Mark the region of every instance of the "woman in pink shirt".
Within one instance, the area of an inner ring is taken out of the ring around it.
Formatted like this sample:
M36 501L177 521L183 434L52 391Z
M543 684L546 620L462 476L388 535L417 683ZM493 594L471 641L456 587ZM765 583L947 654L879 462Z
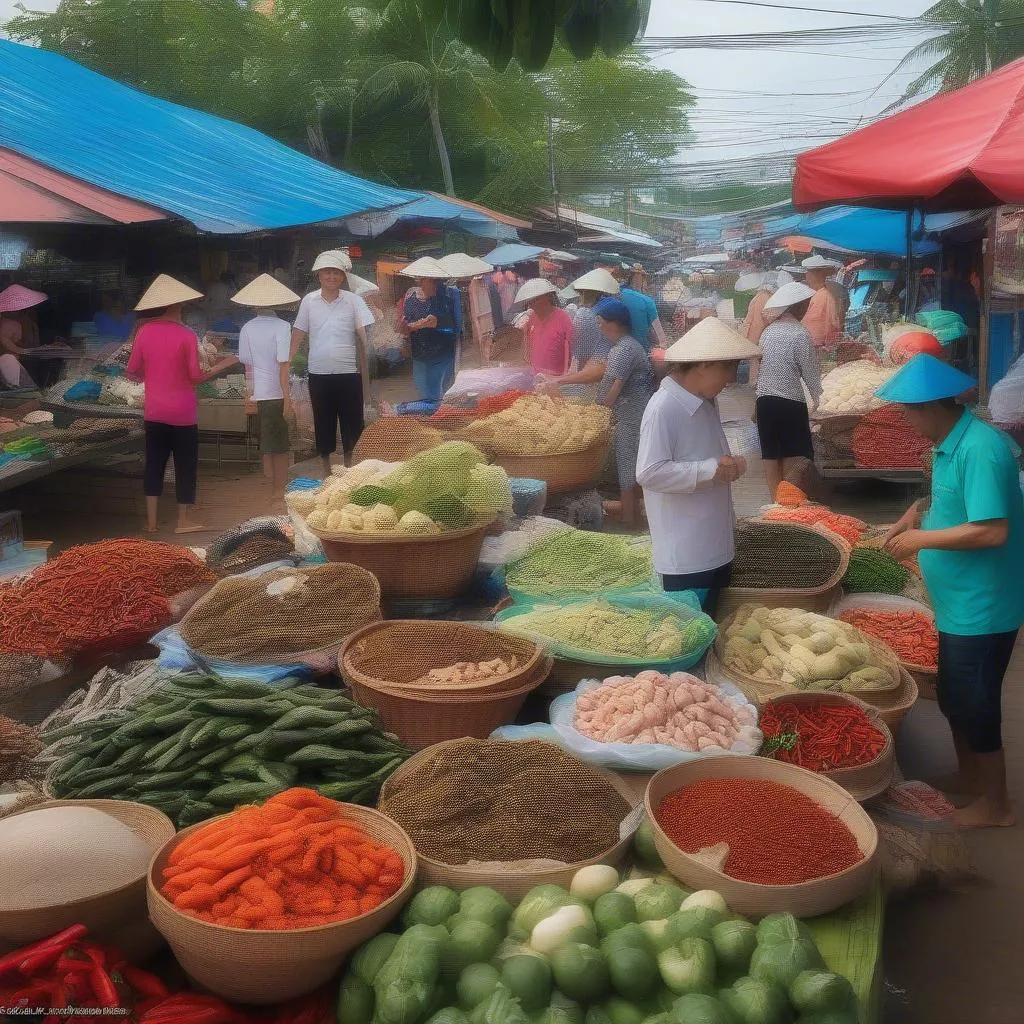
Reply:
M574 331L572 319L567 312L556 305L557 289L553 283L540 278L527 281L520 289L516 297L516 303L526 303L529 308L521 322L526 338L526 349L531 366L535 373L550 376L561 376L567 373L571 363Z
M202 298L202 294L163 273L155 280L136 305L136 312L146 312L150 318L136 330L126 374L132 379L144 383L145 458L144 481L147 510L147 532L156 533L158 529L158 508L168 459L173 456L178 514L177 535L200 531L204 528L189 517L196 500L199 441L198 437L196 385L217 375L237 360L233 355L220 360L207 375L200 369L197 336L181 322L185 303Z

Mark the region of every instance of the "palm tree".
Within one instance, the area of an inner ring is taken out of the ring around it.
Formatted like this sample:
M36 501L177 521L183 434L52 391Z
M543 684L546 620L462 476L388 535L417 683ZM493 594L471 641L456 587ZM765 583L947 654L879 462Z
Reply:
M887 108L886 113L903 106L922 95L955 90L1024 54L1024 0L940 0L920 16L920 21L941 33L913 48L885 80L909 66L918 66L924 59L931 62L927 69L907 87L902 97Z

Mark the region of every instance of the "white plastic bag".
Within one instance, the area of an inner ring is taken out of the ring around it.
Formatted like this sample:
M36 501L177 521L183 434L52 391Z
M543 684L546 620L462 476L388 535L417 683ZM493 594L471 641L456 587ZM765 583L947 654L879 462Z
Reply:
M993 423L1009 425L1013 425L1024 422L1024 354L1011 364L1005 376L992 387L989 399L989 410Z
M501 394L506 391L512 390L533 391L535 383L535 374L530 367L512 366L510 367L486 367L470 370L462 370L456 376L452 386L444 396L444 401L449 404L460 398Z

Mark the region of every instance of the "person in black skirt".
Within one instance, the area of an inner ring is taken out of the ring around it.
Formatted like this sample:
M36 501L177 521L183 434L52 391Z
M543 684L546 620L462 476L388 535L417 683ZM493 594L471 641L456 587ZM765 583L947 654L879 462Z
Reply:
M814 459L807 396L816 404L821 397L820 365L811 335L801 321L815 292L798 281L781 286L764 305L765 313L777 316L764 330L760 339L761 363L756 385L756 421L767 482L773 501L778 487L796 459Z

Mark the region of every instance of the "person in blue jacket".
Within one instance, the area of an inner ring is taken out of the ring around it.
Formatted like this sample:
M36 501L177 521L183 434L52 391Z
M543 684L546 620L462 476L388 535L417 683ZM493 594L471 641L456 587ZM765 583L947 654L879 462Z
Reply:
M948 791L972 797L974 801L956 812L955 822L962 827L1011 826L1015 820L1008 793L1001 727L1001 698L1003 682L1024 617L1024 505L1017 461L1010 438L960 405L956 398L976 386L976 381L933 356L920 353L876 392L879 398L901 405L911 427L934 443L930 498L915 503L889 531L885 550L900 562L916 556L933 606L939 638L937 692L939 707L950 724L958 761L958 773L943 785Z

